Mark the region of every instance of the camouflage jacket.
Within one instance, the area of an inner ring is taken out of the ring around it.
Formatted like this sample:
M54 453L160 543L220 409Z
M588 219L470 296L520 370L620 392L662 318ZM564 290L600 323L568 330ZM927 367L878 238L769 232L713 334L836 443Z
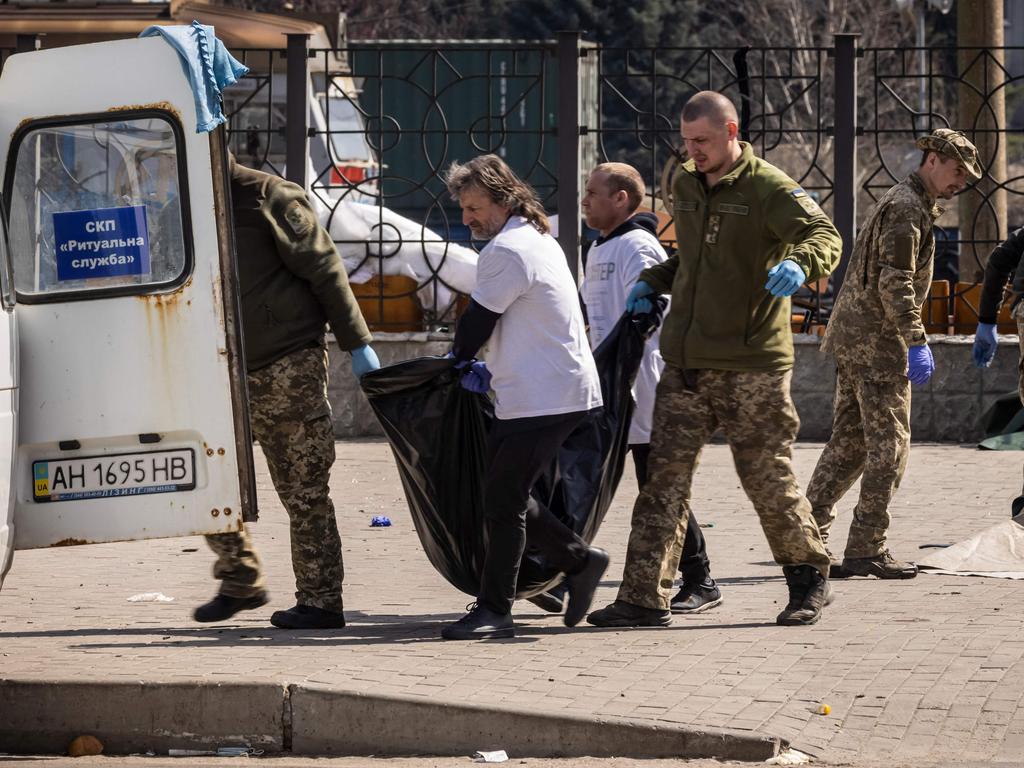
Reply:
M859 233L835 307L829 320L822 347L839 361L884 372L905 375L907 368L907 347L925 344L927 339L922 319L922 307L927 298L933 274L935 243L932 225L941 212L929 196L920 177L913 172L908 178L891 188L879 199Z
M671 293L671 309L664 321L659 347L666 362L679 368L745 371L780 371L792 368L794 360L790 298L774 297L765 288L768 270L787 259L801 266L808 281L827 276L839 261L842 239L826 215L798 184L768 162L754 155L750 144L741 141L742 155L736 165L709 190L692 160L685 163L674 184L674 218L679 251L663 263L648 268L638 277L660 293Z
M294 351L322 343L328 322L342 350L350 351L370 342L372 338L348 282L346 270L330 236L320 224L302 188L270 174L233 164L231 170L232 203L241 299L243 333L247 370L257 370Z

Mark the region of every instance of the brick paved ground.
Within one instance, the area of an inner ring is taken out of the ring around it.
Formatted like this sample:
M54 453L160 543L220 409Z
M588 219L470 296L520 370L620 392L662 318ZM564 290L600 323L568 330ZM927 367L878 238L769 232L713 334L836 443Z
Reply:
M178 680L191 678L308 681L355 689L771 732L831 763L945 765L953 761L999 761L1019 764L1024 754L1024 582L927 575L903 584L861 579L836 583L837 599L819 626L781 629L773 623L786 589L738 483L725 445L707 449L694 493L715 566L726 600L719 609L663 629L616 631L566 628L524 603L517 612L519 636L510 642L458 644L439 641L440 625L460 615L469 598L449 587L428 563L415 537L387 445L366 440L341 443L332 483L345 545L348 629L332 633L288 632L268 627L269 611L292 604L285 518L259 459L263 521L253 528L273 593L273 605L231 625L210 628L190 622L190 608L214 594L210 555L199 537L18 553L0 600L0 669L9 677ZM1023 454L982 452L953 446L914 446L908 476L894 507L893 551L914 558L921 544L954 542L1008 516L1008 501L1018 490ZM618 583L635 480L628 472L598 540L614 557L596 603L611 601ZM798 476L806 483L821 446L803 444L794 451ZM169 604L127 603L129 594L159 590L176 598ZM835 543L842 543L853 499L843 501ZM374 514L388 514L396 524L388 530L367 527ZM831 716L813 714L822 701L831 705Z

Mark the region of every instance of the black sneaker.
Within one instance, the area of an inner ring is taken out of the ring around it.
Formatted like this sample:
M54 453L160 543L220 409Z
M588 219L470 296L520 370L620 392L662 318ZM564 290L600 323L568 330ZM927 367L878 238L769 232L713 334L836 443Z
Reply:
M564 593L558 594L553 593L555 589L561 589L561 584L549 591L544 591L527 598L527 601L544 611L549 613L558 614L562 613Z
M205 623L220 622L228 620L240 611L258 608L269 603L269 594L264 589L251 596L240 598L219 594L208 602L196 608L192 614L195 621Z
M474 602L467 607L469 612L459 620L443 628L441 634L443 639L450 640L467 640L505 638L514 637L514 624L511 614L500 614Z
M606 607L590 613L587 617L587 622L595 626L604 627L660 627L669 626L672 620L670 610L651 609L618 600Z
M916 564L895 560L887 549L875 556L862 558L844 558L842 565L843 570L849 575L862 576L875 576L881 579L910 579L916 577L918 570Z
M587 614L600 581L609 564L609 556L604 550L594 547L589 547L586 563L581 571L566 577L566 581L568 592L568 603L563 620L566 627L572 627L578 624Z
M817 569L809 565L784 566L783 569L789 591L789 600L787 606L777 617L777 624L788 626L798 626L815 624L819 619L824 606L832 602L833 597L828 580L822 577Z
M272 614L270 621L273 626L284 629L336 629L345 627L344 613L325 610L312 606L300 604L286 610L277 611Z
M700 583L684 583L680 590L670 601L670 608L672 613L681 614L696 614L712 609L722 603L721 592L714 580L709 577L704 581Z

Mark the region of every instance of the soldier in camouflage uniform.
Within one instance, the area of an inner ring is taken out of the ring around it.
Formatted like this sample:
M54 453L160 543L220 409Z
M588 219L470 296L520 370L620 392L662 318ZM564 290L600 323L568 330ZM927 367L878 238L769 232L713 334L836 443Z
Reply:
M914 578L917 566L894 559L885 545L890 520L888 506L903 474L909 452L911 384L925 384L934 368L921 313L932 281L935 244L932 225L942 211L935 205L938 198L950 199L966 184L968 176L980 178L976 149L962 133L939 128L916 142L924 152L920 168L881 197L860 232L821 347L838 361L832 436L820 457L807 490L814 516L825 542L836 516L835 504L862 475L859 501L855 509L842 565L831 558L833 575L872 575L882 578Z
M650 475L636 502L621 585L615 603L590 614L587 621L598 626L657 626L670 624L669 597L690 514L691 485L702 447L719 428L732 449L737 471L788 584L789 602L776 621L783 625L814 624L829 599L827 553L791 467L791 447L800 423L789 393L793 358L789 297L806 281L827 276L840 258L841 240L832 223L805 191L774 166L755 156L749 144L738 141L738 119L734 106L720 94L701 91L683 108L681 131L689 156L674 184L674 218L680 251L666 262L643 270L626 304L630 312L649 312L651 295L672 292L671 308L661 331L660 350L667 364L657 389L650 446Z
M301 187L268 174L240 166L231 159L231 181L252 433L265 455L274 486L289 516L292 562L296 585L296 607L273 613L270 623L283 628L336 628L344 626L342 593L343 569L341 542L327 481L336 456L327 390L327 353L324 327L329 323L342 350L351 351L353 372L358 376L380 366L369 344L370 335L348 283L346 271L329 235L320 225ZM224 621L242 610L257 608L269 602L258 557L246 530L205 537L217 557L213 575L222 582L218 596L193 612L197 622Z

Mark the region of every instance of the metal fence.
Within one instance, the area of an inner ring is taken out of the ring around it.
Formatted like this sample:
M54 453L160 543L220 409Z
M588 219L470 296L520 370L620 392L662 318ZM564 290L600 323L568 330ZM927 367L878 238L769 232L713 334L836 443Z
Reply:
M306 51L302 38L292 38L290 51L273 54L288 64L287 79L296 84L312 78L314 109L300 103L268 130L294 158L323 157L310 167L299 161L267 165L312 188L314 196L332 213L331 225L370 318L379 329L434 329L450 325L471 282L472 247L457 207L445 194L442 175L450 164L483 152L496 152L537 189L550 212L559 214L559 239L575 271L592 234L576 225L586 170L606 159L635 164L649 185L648 207L662 214L664 240L674 245L666 201L672 174L679 161L678 115L687 98L697 90L712 89L726 93L740 108L742 135L760 154L795 178L830 214L844 238L844 261L850 255L857 226L879 194L917 166L914 136L938 126L961 127L973 135L994 134L1008 151L1008 178L996 181L989 170L997 156L984 156L987 179L962 193L977 200L971 210L954 202L938 224L937 277L949 283L937 289L930 310L932 330L971 330L957 308L976 306L974 282L987 254L1011 225L1019 224L1018 146L1008 119L990 128L984 122L993 94L1003 91L1011 118L1018 107L1017 79L1000 69L980 82L969 74L983 58L1001 62L1006 50L859 48L857 35L837 34L831 47L795 49L738 47L734 49L603 47L583 43L575 34L565 34L550 42L358 42L341 51ZM832 282L796 296L806 326L823 321L844 271L841 266ZM369 149L364 172L355 173L333 145L333 138L363 136ZM958 112L963 87L971 88L978 106L963 122ZM347 231L343 221L363 218L369 230ZM1000 194L1011 199L1000 206L992 204Z
M857 35L836 34L830 47L794 49L737 47L733 49L599 47L566 32L553 41L355 41L345 49L309 50L305 35L289 35L287 49L232 51L253 71L224 95L231 147L238 159L305 185L337 243L368 320L381 330L435 330L451 326L475 275L475 247L442 180L450 163L495 151L538 190L548 210L559 217L558 238L575 272L592 234L580 225L579 203L587 170L605 159L631 162L648 184L647 207L661 213L664 240L674 245L666 198L680 158L678 120L682 105L696 90L713 89L729 95L741 112L741 134L760 154L795 178L834 220L844 239L844 263L852 248L857 227L878 195L917 166L913 137L938 126L957 127L984 143L984 179L965 190L938 222L937 279L949 282L945 292L939 287L930 306L933 330L973 330L971 311L976 304L976 278L988 254L1010 228L1024 224L1024 140L1010 126L1024 124L1024 88L1002 63L1010 49L907 49L858 47ZM842 265L831 284L796 297L808 324L823 322L844 270ZM1005 96L1006 117L996 119L993 95ZM994 171L1005 155L1005 177Z

